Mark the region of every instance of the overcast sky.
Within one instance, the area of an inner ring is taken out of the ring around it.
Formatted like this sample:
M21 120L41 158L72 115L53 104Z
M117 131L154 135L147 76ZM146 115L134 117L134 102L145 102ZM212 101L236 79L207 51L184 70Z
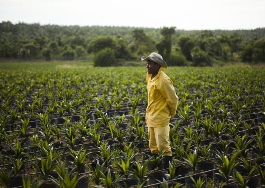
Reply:
M0 0L0 22L5 21L10 21L13 23L23 22L28 23L38 23L42 25L48 24L90 26L94 25L105 26L120 26L141 27L158 28L175 26L178 29L192 30L219 29L231 30L238 29L254 29L260 27L265 27L265 0L158 0L78 0Z

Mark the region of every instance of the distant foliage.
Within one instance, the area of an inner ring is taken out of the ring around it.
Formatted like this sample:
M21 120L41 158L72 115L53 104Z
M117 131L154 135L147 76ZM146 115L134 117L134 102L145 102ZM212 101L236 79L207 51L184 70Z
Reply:
M184 55L180 52L173 52L175 53L171 53L170 57L167 63L168 65L173 66L187 66L187 61Z
M156 45L157 51L158 49L158 53L162 55L166 61L169 60L171 52L172 46L172 35L175 34L175 27L167 28L168 27L163 27L161 30L161 35L163 36L161 41Z
M213 65L213 61L211 57L210 57L208 53L202 50L198 47L195 47L192 51L193 65L196 66L211 66Z
M42 50L42 55L45 59L46 61L50 61L51 59L51 51L48 49L46 48Z
M191 52L193 48L195 45L195 41L194 37L188 36L183 35L178 38L178 45L179 45L182 52L182 53L188 61L192 61L192 57Z
M75 49L75 53L77 57L86 57L87 55L87 53L83 46L77 46Z
M116 64L117 62L115 55L115 53L113 49L107 48L102 50L97 53L96 54L94 57L94 66L99 66L103 67L112 66Z
M155 43L155 41L145 33L143 29L135 29L132 33L132 35L134 39L132 43L131 43L129 47L132 52L133 53L139 56L143 56L144 55L149 54L154 51L156 50Z
M265 61L265 36L264 38L256 39L254 39L248 42L248 44L244 46L244 47L241 54L241 58L243 62L256 63L264 63Z
M110 37L100 37L96 39L92 42L91 43L88 47L88 53L96 53L106 48L108 48L115 49L116 47L116 42Z
M0 22L0 59L6 59L35 60L44 59L48 61L57 60L69 60L80 59L89 61L100 52L108 48L113 50L115 59L122 66L121 62L140 61L140 57L148 55L152 52L157 52L161 54L168 64L179 66L211 66L213 62L235 62L240 61L254 63L265 63L264 50L265 28L259 28L252 30L219 30L191 31L179 30L174 27L164 27L159 29L153 28L116 27L104 26L87 26L83 27L77 26L68 26L29 24L23 23L13 24L10 22Z
M75 56L75 52L72 50L71 49L64 51L62 54L63 60L74 60Z

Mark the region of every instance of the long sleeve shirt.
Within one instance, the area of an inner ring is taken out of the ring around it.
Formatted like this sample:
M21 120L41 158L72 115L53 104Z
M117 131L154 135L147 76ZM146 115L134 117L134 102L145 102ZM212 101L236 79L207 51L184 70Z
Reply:
M177 107L178 101L178 96L176 95L175 88L174 88L172 80L160 69L157 75L152 79L152 74L147 73L146 77L148 96L148 105L146 109L146 123L148 127L163 127L168 125L171 117L176 114Z

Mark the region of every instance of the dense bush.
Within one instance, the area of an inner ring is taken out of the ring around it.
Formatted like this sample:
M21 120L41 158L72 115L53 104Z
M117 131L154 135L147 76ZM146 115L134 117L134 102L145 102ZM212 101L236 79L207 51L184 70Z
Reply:
M192 51L192 55L193 63L194 66L212 66L213 64L213 62L211 58L208 54L208 53L202 50L199 47L195 47Z
M113 49L107 48L105 49L104 49L100 51L96 54L95 55L93 60L94 62L94 66L101 66L105 67L108 66L112 66L116 64L117 62L115 55L115 51Z
M74 60L75 54L75 52L74 51L69 49L69 50L64 51L62 55L64 60Z
M187 65L187 61L185 57L182 53L178 52L173 53L171 54L168 63L167 61L168 65L175 66L185 66Z
M50 61L51 59L51 51L48 49L46 48L42 50L42 55L45 59L46 61Z
M84 57L88 54L87 53L83 46L77 46L75 50L76 56L79 57Z
M91 43L88 47L88 53L96 53L106 48L108 48L115 49L116 47L116 42L110 37L100 37L98 38Z
M254 51L252 45L248 44L250 45L246 45L243 50L241 54L241 58L243 62L249 62L249 63L253 62L253 57Z
M254 61L257 62L265 62L265 37L261 38L255 41L254 46Z

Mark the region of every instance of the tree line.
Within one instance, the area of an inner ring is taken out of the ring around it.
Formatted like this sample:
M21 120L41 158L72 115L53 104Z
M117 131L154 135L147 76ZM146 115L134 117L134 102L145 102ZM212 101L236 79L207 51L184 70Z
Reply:
M174 27L152 28L121 27L103 26L65 26L51 25L29 24L23 23L13 24L10 22L2 22L0 25L0 58L5 60L8 59L31 60L44 60L48 61L55 60L88 60L92 59L96 66L105 66L118 65L125 61L139 61L139 57L150 53L156 51L162 55L169 65L184 66L211 66L217 62L234 62L261 63L265 63L265 28L259 28L252 30L201 30L191 31L179 30Z

